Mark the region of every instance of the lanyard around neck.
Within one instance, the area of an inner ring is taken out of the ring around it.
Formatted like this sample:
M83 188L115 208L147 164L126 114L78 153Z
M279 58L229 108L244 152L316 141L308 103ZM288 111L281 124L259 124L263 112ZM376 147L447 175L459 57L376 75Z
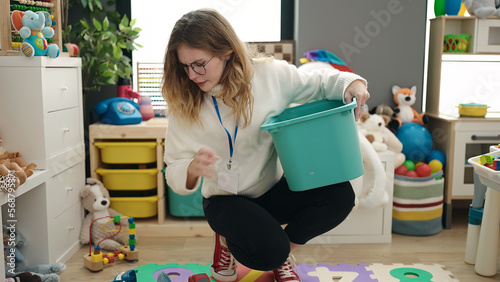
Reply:
M213 95L212 97L213 103L219 120L227 135L228 139L230 152L230 156L228 165L228 169L231 169L232 157L233 157L234 147L238 130L238 124L236 123L234 135L234 139L232 139L230 134L229 132L223 124L221 117L216 99Z

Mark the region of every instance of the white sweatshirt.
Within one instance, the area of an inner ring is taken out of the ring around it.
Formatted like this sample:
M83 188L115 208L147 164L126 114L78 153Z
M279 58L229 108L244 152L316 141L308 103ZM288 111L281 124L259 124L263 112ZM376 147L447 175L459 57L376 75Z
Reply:
M237 194L255 198L260 196L266 192L282 177L283 173L271 135L266 131L261 130L260 126L270 118L281 113L292 103L302 103L325 98L343 100L343 94L351 82L358 79L365 80L353 73L341 72L334 69L325 69L309 72L300 71L295 66L279 60L269 60L255 65L254 76L251 81L254 98L254 106L250 124L246 128L239 127L235 143L232 161L239 169L239 178ZM201 108L200 115L203 127L198 125L186 126L174 116L170 115L165 142L165 148L166 178L168 186L175 192L182 195L193 193L201 186L203 196L207 198L214 195L229 195L232 193L218 189L218 177L217 172L210 178L199 179L195 189L186 189L187 172L188 166L200 148L208 148L213 149L221 160L217 165L219 171L229 161L229 144L228 137L219 120L210 94L206 93L205 99ZM235 125L235 118L227 116L231 109L218 99L218 106L224 126L234 139Z

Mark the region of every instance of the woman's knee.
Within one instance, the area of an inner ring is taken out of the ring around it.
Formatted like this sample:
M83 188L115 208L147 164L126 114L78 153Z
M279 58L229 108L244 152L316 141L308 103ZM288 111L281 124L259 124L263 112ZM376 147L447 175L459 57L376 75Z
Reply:
M253 249L251 253L244 255L237 252L233 252L234 248L231 251L237 260L242 264L251 269L263 271L267 271L276 269L282 266L288 257L290 253L290 244L287 240L286 242L277 242L266 244L262 244L258 247ZM231 246L228 247L231 249Z

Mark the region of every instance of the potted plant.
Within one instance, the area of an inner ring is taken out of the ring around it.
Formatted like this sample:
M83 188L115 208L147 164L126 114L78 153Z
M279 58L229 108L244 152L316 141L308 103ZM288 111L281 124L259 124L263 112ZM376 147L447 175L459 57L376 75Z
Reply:
M141 29L135 26L135 20L131 20L125 15L121 16L117 11L111 11L110 7L114 7L116 1L108 1L108 9L104 8L100 0L62 0L63 18L62 26L64 41L74 43L79 47L79 55L82 60L82 85L84 93L91 91L100 91L102 85L112 85L116 84L120 78L125 79L129 79L132 74L132 68L130 55L132 51L143 47L135 41L139 36ZM72 25L68 24L68 14L70 5L74 8L75 5L80 5L84 14L77 24Z

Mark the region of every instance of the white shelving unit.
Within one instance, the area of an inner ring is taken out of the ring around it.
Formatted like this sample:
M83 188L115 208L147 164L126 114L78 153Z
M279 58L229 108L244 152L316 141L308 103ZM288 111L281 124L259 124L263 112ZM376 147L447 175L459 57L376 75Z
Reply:
M472 199L473 189L472 167L466 163L468 158L486 150L489 145L500 142L500 84L500 44L498 36L500 29L500 18L483 19L467 16L442 16L430 20L429 54L426 102L426 113L430 119L428 128L433 138L434 148L442 150L448 158L444 170L445 174L444 209L444 227L451 228L452 200ZM451 34L467 34L471 36L467 51L463 53L443 52L444 36ZM477 103L490 105L485 118L459 117L457 105L466 103Z
M46 57L27 58L23 56L0 57L0 76L2 80L0 91L2 98L0 105L0 130L3 140L2 145L8 152L20 152L27 162L37 164L37 168L32 176L12 194L0 193L1 215L0 221L4 224L13 224L26 238L28 245L20 249L26 259L31 265L60 262L66 262L80 247L79 236L83 215L79 193L85 182L83 118L81 78L81 60L77 58L61 58L53 59ZM3 263L0 267L0 278L5 271Z

